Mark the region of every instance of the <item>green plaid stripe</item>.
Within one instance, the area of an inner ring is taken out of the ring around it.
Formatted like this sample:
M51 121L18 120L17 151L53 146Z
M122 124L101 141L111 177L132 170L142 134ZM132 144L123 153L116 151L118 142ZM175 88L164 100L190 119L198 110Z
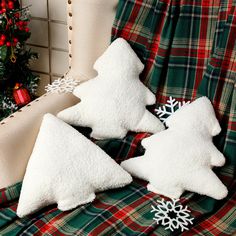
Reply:
M235 178L236 148L236 95L235 91L236 65L236 24L235 0L120 0L112 33L112 40L118 37L122 37L129 41L145 65L145 69L141 77L142 81L156 94L157 102L156 106L164 104L170 95L180 100L192 100L199 96L206 95L211 99L222 127L222 134L214 140L218 148L223 151L227 159L226 166L217 171L222 181L228 186L229 194L227 198L221 201L191 193L185 193L180 201L184 205L188 205L195 220L190 230L183 233L177 231L173 233L154 223L150 212L151 206L160 196L145 190L146 183L137 179L130 185L124 188L99 193L94 203L79 207L73 211L61 213L55 206L49 206L32 216L22 219L18 219L15 214L21 184L0 191L0 235L119 235L184 235L188 236L197 235L218 236L233 235L236 231L236 183ZM128 158L141 155L144 151L140 144L141 140L149 135L145 133L130 133L122 140L108 140L95 142L118 162ZM150 107L151 111L156 107Z

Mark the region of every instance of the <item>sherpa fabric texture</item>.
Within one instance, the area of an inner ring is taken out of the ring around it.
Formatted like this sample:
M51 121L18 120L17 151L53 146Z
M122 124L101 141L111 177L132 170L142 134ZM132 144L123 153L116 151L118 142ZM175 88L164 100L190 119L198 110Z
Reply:
M236 232L236 180L235 176L236 166L236 89L235 84L236 66L236 3L232 0L187 1L155 0L142 1L138 0L120 0L113 29L113 39L124 37L129 43L145 64L145 69L141 76L141 80L156 94L157 100L156 106L165 105L170 95L182 102L195 99L196 93L209 97L212 102L222 129L221 134L214 138L214 142L226 158L226 164L217 170L217 175L228 188L229 194L224 200L218 201L206 196L185 192L180 199L180 204L187 205L191 212L191 216L195 218L194 225L190 226L189 231L183 232L177 230L173 233L153 221L153 215L150 210L157 200L161 200L162 196L146 190L146 183L137 179L131 184L121 189L117 189L97 194L96 201L85 206L81 206L71 212L61 212L54 205L43 209L40 213L21 219L15 215L21 185L19 184L0 190L0 213L2 217L0 224L0 234L5 236L22 235L111 235L134 235L171 236L175 235L188 236L197 236L201 235L214 236L233 236ZM123 139L96 141L104 150L118 162L137 156L143 155L143 149L140 144L141 140L150 134L144 133L130 133Z
M95 199L95 192L102 191L109 189L122 187L128 184L132 181L132 177L125 171L101 149L73 128L52 115L46 114L43 119L39 134L36 141L35 146L29 161L24 178L17 211L17 216L23 217L51 204L57 203L60 210L64 211L69 210L86 203L91 202Z
M130 159L121 163L121 166L131 174L142 179L149 181L148 190L172 198L179 198L185 190L186 190L209 196L218 200L226 197L228 192L226 188L212 170L212 167L220 167L224 165L225 159L223 155L214 145L212 141L212 137L218 135L221 130L219 123L215 116L214 110L209 99L203 96L192 103L181 108L168 118L166 122L168 129L145 139L143 139L142 144L146 150L144 156Z
M139 75L142 71L144 67L142 63L130 46L124 39L120 38L112 43L101 57L95 62L94 67L98 72L98 76L76 87L73 94L81 99L80 103L72 107L66 109L58 114L59 118L72 125L79 126L92 127L91 137L98 139L117 138L124 138L128 131L155 133L164 129L163 123L146 109L146 105L153 105L156 100L155 96L139 79Z

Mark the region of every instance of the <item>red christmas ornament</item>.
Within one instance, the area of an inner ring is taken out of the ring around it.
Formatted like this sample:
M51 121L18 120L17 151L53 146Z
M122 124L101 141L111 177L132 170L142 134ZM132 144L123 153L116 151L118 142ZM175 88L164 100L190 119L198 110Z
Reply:
M3 33L0 38L0 40L4 42L6 39L6 37Z
M6 4L5 2L2 2L1 5L2 8L5 8Z
M7 41L9 42L6 42L6 46L9 47L11 46L11 42Z
M30 30L27 26L25 29L25 32L29 32Z
M24 26L24 21L20 21L18 22L19 26Z
M8 3L8 7L11 11L14 7L14 3L11 1L9 1Z
M13 15L17 18L21 17L20 16L20 14L18 13L16 13Z
M19 83L16 83L16 84L13 91L13 95L15 102L18 106L23 106L29 103L30 101L31 103L31 98L29 93L27 89L21 86L23 85Z

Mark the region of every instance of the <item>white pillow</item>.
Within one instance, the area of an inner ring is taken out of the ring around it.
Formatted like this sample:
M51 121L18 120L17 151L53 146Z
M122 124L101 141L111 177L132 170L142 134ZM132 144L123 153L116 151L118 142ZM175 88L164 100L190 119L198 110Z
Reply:
M139 79L139 75L142 71L144 67L140 60L127 42L123 39L119 38L112 43L101 57L96 62L94 67L98 72L98 76L76 87L73 94L81 99L81 103L62 111L58 115L59 118L72 125L79 126L92 127L92 131L91 136L97 139L124 138L128 131L155 133L164 129L163 123L146 109L146 106L154 104L156 100L155 96Z
M144 156L130 159L121 163L121 166L130 173L135 176L149 181L148 189L156 193L164 195L171 198L179 198L184 191L187 190L212 197L216 199L221 199L227 196L227 189L213 172L212 167L219 167L224 165L225 159L222 153L217 150L212 141L212 137L220 133L221 129L219 123L216 118L211 102L206 97L202 97L192 103L181 108L167 119L166 125L170 128L160 133L152 136L143 140L142 143L146 150Z
M125 171L101 149L77 131L62 121L52 115L48 114L44 117L34 148L27 167L23 183L16 215L23 217L29 214L33 213L39 209L51 204L57 203L60 210L65 211L86 203L91 202L95 199L95 192L102 191L108 189L123 187L132 181L132 177Z

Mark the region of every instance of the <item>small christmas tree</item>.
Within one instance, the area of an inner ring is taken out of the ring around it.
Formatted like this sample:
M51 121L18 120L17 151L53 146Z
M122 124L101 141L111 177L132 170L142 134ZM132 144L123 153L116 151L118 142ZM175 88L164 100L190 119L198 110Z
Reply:
M34 96L39 81L39 77L33 74L29 68L29 64L30 60L38 58L37 52L36 54L27 49L25 43L30 36L30 32L28 27L29 19L29 12L28 7L22 9L18 0L0 0L0 120L8 116L20 107L29 103Z

